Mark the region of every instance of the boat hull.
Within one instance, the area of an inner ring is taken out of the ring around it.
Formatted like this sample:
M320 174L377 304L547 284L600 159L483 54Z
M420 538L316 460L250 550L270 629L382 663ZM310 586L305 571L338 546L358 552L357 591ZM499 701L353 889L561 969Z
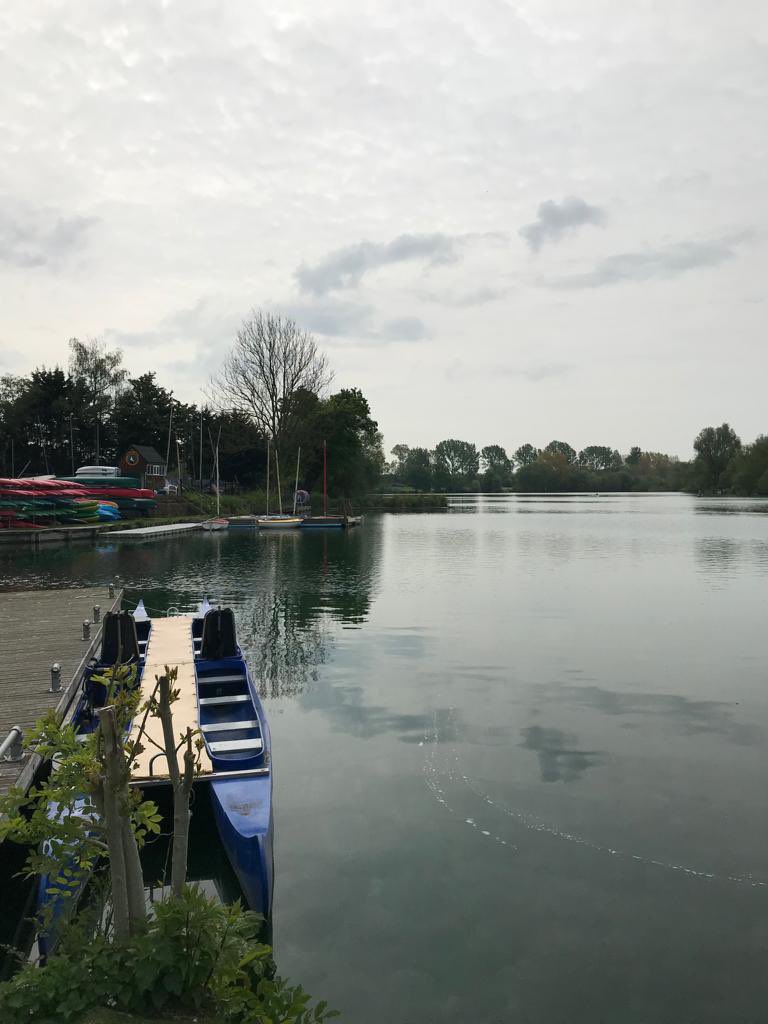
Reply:
M260 517L257 521L258 529L292 529L300 527L303 522L302 517Z
M274 880L273 841L274 828L271 805L272 779L271 775L262 777L212 780L210 784L211 800L220 838L240 885L248 907L268 920L271 914Z

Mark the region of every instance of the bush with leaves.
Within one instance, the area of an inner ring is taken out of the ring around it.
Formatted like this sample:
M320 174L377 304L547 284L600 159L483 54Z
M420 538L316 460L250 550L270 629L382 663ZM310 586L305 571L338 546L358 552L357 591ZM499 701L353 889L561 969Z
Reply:
M315 1024L339 1015L321 1002L312 1008L308 994L275 975L271 947L257 942L261 918L237 904L226 907L209 899L197 885L191 885L178 897L172 897L155 905L152 919L136 934L120 944L100 934L83 946L78 928L63 937L60 951L43 970L27 963L12 980L0 985L0 1020L23 1020L35 1024L74 1024L89 1010L105 1006L125 1012L162 1016L184 1010L211 1013L224 1024Z
M177 751L169 707L179 694L171 688L176 672L167 667L152 695L141 706L134 669L121 665L93 679L104 686L108 706L98 710L100 725L81 742L71 725L61 725L52 712L39 723L32 738L37 752L55 763L49 778L26 796L18 790L0 801L0 837L30 845L26 874L48 874L48 914L41 927L46 932L55 914L60 947L43 968L29 963L0 988L0 1021L28 1021L32 1024L75 1024L90 1009L105 1008L160 1015L184 1009L210 1011L223 1024L312 1024L338 1015L322 1002L311 1008L308 994L276 977L270 948L257 940L262 919L239 905L224 906L206 896L199 887L184 885L184 876L175 877L171 897L155 905L147 918L138 849L149 833L159 833L161 820L156 805L130 786L130 768L139 749L139 739L129 737L131 722L143 713L139 736L149 714L163 718L168 764ZM125 927L119 928L121 880L111 859L106 903L94 903L72 913L86 881L102 857L112 857L116 850L125 865L135 856L138 890L123 913ZM187 772L190 776L196 761L190 729L181 738ZM189 787L181 786L177 795L185 801L188 819ZM179 827L182 816L175 806L174 822ZM186 873L186 849L178 863Z

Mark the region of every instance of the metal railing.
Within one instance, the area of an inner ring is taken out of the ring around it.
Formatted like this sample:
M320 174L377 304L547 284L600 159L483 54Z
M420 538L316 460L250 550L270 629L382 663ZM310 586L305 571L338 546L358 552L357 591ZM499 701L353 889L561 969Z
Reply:
M23 731L20 726L15 725L11 728L7 736L0 746L0 760L15 762L23 760Z

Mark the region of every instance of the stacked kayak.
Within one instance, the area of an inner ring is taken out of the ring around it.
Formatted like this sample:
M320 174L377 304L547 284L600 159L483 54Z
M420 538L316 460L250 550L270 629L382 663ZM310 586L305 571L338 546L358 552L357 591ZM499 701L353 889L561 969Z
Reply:
M66 525L96 524L121 518L117 501L87 486L46 478L0 478L0 529L30 529Z
M154 490L140 487L140 479L130 476L89 476L81 475L74 477L59 478L61 482L65 482L77 485L85 485L90 494L115 503L122 512L128 511L142 513L154 508L156 503Z

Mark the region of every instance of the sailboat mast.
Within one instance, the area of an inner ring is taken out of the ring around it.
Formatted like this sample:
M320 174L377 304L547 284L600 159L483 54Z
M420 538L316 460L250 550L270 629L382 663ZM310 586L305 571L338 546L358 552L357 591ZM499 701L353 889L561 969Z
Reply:
M323 514L327 516L327 447L326 442L324 439L323 448L323 481L324 487L323 496L324 500L323 507Z
M270 444L270 440L268 437L267 458L267 465L266 488L266 510L265 514L269 516L269 500L270 478L270 457L271 451Z
M219 460L220 437L221 433L221 425L220 425L217 437L216 452L216 480L217 502L217 518L220 514L220 483Z
M297 497L299 473L299 468L301 448L299 445L297 453L296 473L295 482L293 504L293 515L296 516Z
M280 480L278 451L275 447L276 474L276 478L278 499L279 514L283 515L282 504L281 485Z

